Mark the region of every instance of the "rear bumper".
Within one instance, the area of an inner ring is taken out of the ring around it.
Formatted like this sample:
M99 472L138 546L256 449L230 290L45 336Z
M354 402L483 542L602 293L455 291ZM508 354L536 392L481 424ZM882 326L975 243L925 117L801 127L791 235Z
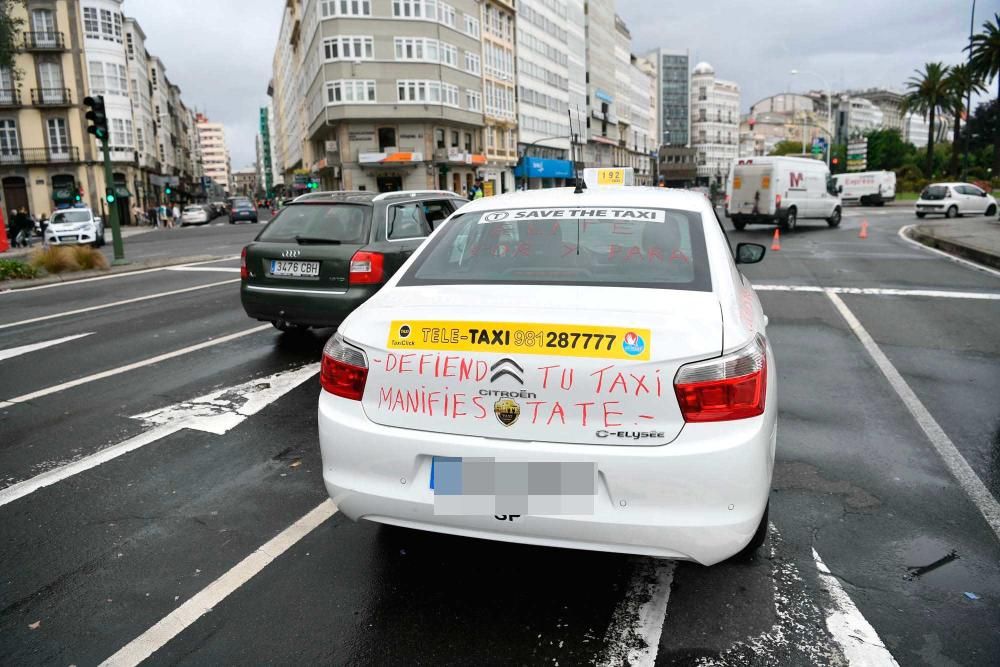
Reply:
M337 326L347 315L377 292L381 285L361 286L351 287L344 291L287 287L276 285L261 286L242 281L240 291L241 301L247 315L258 320L267 321L285 320L290 323L306 326L323 327Z
M776 225L787 217L787 211L779 211L774 214L746 214L734 212L730 212L730 218L738 222L746 224L763 224Z
M646 555L714 564L734 555L748 543L761 519L769 495L776 439L776 406L773 401L761 417L725 423L687 425L671 444L656 447L579 445L480 438L387 427L369 421L359 403L321 392L318 418L324 482L332 499L346 516L443 533L537 545ZM489 516L435 515L434 493L429 487L431 463L434 456L485 457L511 461L594 462L599 470L593 515L525 516L512 521ZM773 379L767 393L776 396Z

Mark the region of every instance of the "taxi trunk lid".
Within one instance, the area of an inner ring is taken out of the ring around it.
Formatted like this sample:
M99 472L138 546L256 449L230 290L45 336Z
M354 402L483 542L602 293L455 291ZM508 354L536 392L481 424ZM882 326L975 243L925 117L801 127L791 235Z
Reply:
M678 368L686 362L718 356L722 350L722 315L717 297L709 291L558 286L502 286L398 287L368 306L363 320L349 321L341 332L348 341L365 349L370 366L362 402L367 418L382 425L477 437L603 445L658 445L673 441L685 424L671 384ZM490 320L476 318L489 305Z

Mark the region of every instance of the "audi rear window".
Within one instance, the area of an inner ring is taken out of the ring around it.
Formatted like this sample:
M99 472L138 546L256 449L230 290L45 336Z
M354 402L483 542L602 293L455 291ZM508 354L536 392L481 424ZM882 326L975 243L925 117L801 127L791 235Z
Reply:
M433 238L400 280L399 285L493 284L580 285L655 288L711 291L711 282L701 214L688 211L656 209L539 209L467 213L454 218Z
M324 240L346 244L367 244L369 237L371 206L348 204L289 204L265 228L258 237L257 241L296 243L296 237L307 238L315 241Z

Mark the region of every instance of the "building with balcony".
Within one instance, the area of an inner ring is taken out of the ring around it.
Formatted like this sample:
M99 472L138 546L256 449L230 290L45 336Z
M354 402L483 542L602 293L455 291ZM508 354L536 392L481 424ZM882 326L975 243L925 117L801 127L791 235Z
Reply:
M740 101L740 88L738 84L716 78L714 69L707 63L701 62L694 68L691 78L691 146L696 149L698 158L697 183L707 185L714 181L718 186L723 184L739 151Z
M223 191L230 191L232 185L230 156L226 141L224 126L220 123L213 123L203 114L198 113L195 118L196 128L201 155L204 176L210 179Z
M619 125L616 101L617 85L616 45L620 45L622 39L613 4L602 0L589 0L585 3L586 15L586 55L587 103L586 126L587 142L584 148L583 159L587 167L617 167L620 160Z
M286 4L274 60L272 94L279 165L284 175L286 191L304 190L310 177L319 179L322 189L357 189L375 191L428 188L468 191L487 159L483 146L484 125L482 7L476 0L356 0L308 0ZM513 116L513 98L509 100L509 113Z
M158 104L169 110L169 85L159 59L150 57L145 46L145 34L135 20L122 14L122 0L28 0L24 5L14 4L14 10L25 23L14 65L23 74L19 82L10 71L0 70L0 191L4 210L23 207L37 215L80 202L107 216L102 146L87 131L85 97L103 95L108 118L112 181L121 221L130 223L133 203L144 208L159 202L166 182L174 181L178 197L186 196L182 177L190 181L197 172L197 155L188 148L180 152L184 172L168 171L159 146L164 143ZM177 151L171 151L171 160L177 162ZM174 132L173 124L164 132Z
M515 66L515 10L513 0L484 0L481 6L482 78L483 111L485 124L484 139L486 163L478 173L483 180L485 194L499 194L514 189L513 169L517 161L517 140Z

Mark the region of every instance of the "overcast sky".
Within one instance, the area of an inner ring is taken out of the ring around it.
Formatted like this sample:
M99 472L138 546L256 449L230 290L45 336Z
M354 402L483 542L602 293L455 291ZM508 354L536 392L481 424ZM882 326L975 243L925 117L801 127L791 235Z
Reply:
M778 92L825 87L815 75L790 76L793 68L818 74L836 89L878 86L900 88L915 69L930 61L961 62L968 37L971 0L696 0L617 0L617 10L632 31L633 53L642 54L656 47L690 50L692 67L702 59L712 64L718 77L741 85L743 110L759 99ZM170 80L181 87L186 104L225 124L234 169L252 165L259 107L267 102L266 90L284 2L280 0L125 0L124 12L138 19L147 37L147 50L163 59ZM995 12L995 2L980 0L977 7L976 29Z

